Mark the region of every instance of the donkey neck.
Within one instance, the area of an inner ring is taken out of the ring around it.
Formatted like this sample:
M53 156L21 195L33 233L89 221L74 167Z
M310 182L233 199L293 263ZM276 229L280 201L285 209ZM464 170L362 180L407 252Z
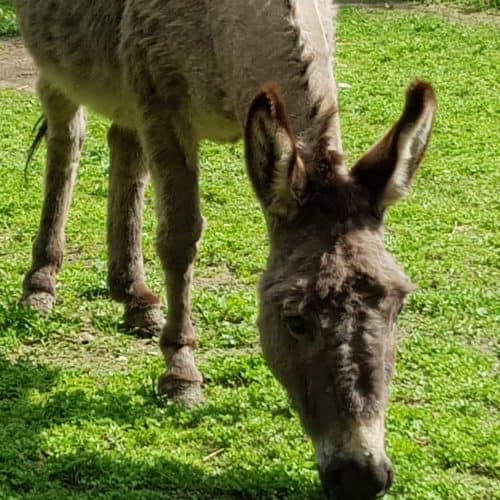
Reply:
M332 0L298 0L290 3L291 7L288 19L290 25L289 29L293 34L296 41L290 48L288 60L290 78L285 74L286 80L283 84L283 94L298 96L294 102L287 103L294 132L303 144L314 144L323 137L327 139L331 148L342 154L337 98L337 88L333 74L335 41L334 36L334 16L336 12L332 7Z
M337 108L336 85L333 75L334 23L334 11L331 0L284 0L276 1L262 0L242 1L226 0L211 8L210 14L214 48L225 93L232 104L238 121L244 126L250 103L263 84L272 81L277 83L288 112L293 131L301 142L306 144L317 141L321 135L327 136L332 149L342 152L338 114L331 111Z

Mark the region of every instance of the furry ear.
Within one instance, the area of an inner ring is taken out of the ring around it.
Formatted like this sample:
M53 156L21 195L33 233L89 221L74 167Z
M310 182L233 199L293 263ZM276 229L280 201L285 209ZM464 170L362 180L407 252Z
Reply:
M306 171L297 151L296 140L292 133L284 105L279 96L275 84L267 84L252 102L248 115L245 132L245 149L247 168L255 191L264 209L274 215L281 217L292 218L295 214L303 199L307 182Z
M408 192L415 173L425 153L433 126L436 107L435 93L431 85L421 81L415 81L410 86L407 91L405 108L399 120L383 139L371 148L357 163L351 170L350 175L359 183L367 187L378 207L383 210L406 196Z

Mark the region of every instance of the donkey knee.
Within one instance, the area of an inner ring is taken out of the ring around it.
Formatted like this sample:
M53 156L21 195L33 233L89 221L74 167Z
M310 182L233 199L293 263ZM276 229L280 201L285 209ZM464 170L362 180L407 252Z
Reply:
M177 223L171 223L166 231L160 231L157 237L156 245L158 253L163 262L166 271L181 271L194 262L197 253L198 245L202 235L204 224L203 218L201 217L192 217L190 221L183 220L181 225Z

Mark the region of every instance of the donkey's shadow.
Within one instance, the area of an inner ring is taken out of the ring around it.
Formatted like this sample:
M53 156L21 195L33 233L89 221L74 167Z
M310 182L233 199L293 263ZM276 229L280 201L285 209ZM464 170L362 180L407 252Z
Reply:
M56 367L34 362L26 358L12 361L0 354L0 420L3 424L0 429L0 460L4 465L0 471L0 491L14 497L45 498L55 495L61 498L85 498L90 497L130 499L171 498L179 499L286 498L321 498L319 486L306 487L287 473L284 463L273 465L263 471L249 464L237 464L211 475L178 457L175 448L156 455L147 460L143 458L133 458L133 454L106 454L85 450L84 445L71 445L69 450L56 454L46 451L44 444L44 433L53 426L68 423L74 425L87 424L93 420L110 419L120 425L134 427L158 404L148 389L139 390L143 404L131 400L130 393L119 393L97 388L91 399L84 391L67 391L55 389L63 372ZM205 417L231 413L236 421L244 418L236 402L226 405L206 404L190 412L187 425L179 423L179 428L194 427ZM164 417L186 416L186 411L176 406L164 409Z

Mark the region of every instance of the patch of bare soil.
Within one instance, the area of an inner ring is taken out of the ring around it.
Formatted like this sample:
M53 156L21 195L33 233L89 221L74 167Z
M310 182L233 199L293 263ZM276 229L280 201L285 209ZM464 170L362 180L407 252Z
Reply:
M33 360L33 362L47 364L66 370L78 370L101 374L118 373L127 373L129 369L129 359L137 360L149 357L158 357L162 355L158 345L157 339L137 339L132 336L126 339L118 336L101 335L90 328L84 328L80 331L63 334L53 334L50 342L43 343L35 342L31 344L23 344L8 354L7 359L12 362L16 362L24 360Z
M4 89L8 88L30 92L34 92L37 75L37 71L33 62L30 56L26 50L20 38L0 38L0 89Z
M131 359L135 362L149 358L161 358L161 351L158 344L158 339L138 339L132 336L116 336L105 335L84 327L81 331L62 334L54 334L49 342L26 344L21 345L6 355L7 359L13 363L30 360L38 364L46 364L65 370L77 370L94 374L128 373L130 369L129 363ZM207 347L196 350L196 358L199 363L204 363L213 358L227 356L233 358L240 356L257 356L261 354L256 332L255 341L252 345L246 346L222 348L216 349Z

